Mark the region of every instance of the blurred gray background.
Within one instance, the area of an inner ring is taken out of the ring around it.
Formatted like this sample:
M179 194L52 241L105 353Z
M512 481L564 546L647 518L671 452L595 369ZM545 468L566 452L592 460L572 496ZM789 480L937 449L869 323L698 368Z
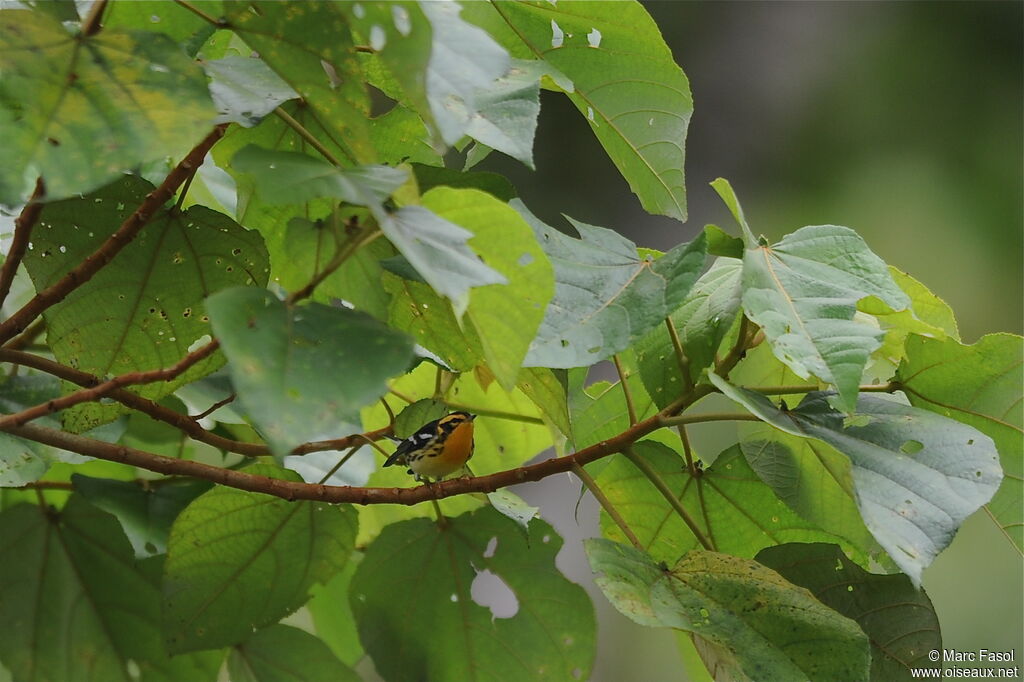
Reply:
M690 220L686 224L645 214L568 99L545 92L535 149L536 173L496 155L481 167L508 174L533 212L557 226L562 212L589 223L614 228L644 246L666 249L689 239L707 222L737 232L731 217L707 183L720 175L732 181L753 229L775 240L804 225L830 223L854 227L883 259L918 278L954 307L965 343L995 330L1021 333L1024 314L1022 163L1024 108L1024 4L1017 2L663 2L644 2L690 80L696 106L687 142L686 170ZM1020 557L982 512L968 521L948 550L926 571L924 584L939 613L946 647L963 650L1016 648L1018 663L1024 652L1024 570ZM598 663L592 679L602 682L684 680L673 632L637 627L613 610L593 586L578 539L597 534L597 505L588 496L574 519L578 484L563 475L520 489L567 538L559 566L592 592L600 620ZM695 434L698 448L712 456L733 437L728 426Z

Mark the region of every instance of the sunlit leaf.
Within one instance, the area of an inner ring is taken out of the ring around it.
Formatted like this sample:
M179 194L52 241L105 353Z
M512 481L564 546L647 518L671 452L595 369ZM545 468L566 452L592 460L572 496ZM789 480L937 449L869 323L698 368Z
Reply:
M228 367L240 401L276 454L286 455L297 445L331 432L338 437L359 430L359 409L379 398L386 390L385 380L402 372L412 359L412 340L361 312L314 303L296 307L281 302L266 290L242 287L221 292L207 301L215 333L229 361Z
M584 544L599 587L619 611L641 625L678 628L695 634L723 648L734 657L740 669L750 680L868 680L871 660L867 638L856 623L818 602L809 591L795 587L775 572L754 561L696 549L669 570L661 568L644 553L605 539L588 539Z
M1021 337L1008 334L991 334L983 337L974 345L963 345L952 339L940 340L911 336L906 345L907 357L900 366L896 378L914 406L938 413L972 426L992 438L998 451L1005 477L996 495L986 506L989 513L1018 550L1024 552L1024 416L1021 412L1024 346Z
M940 670L943 663L928 658L931 651L943 651L938 619L929 597L904 575L880 575L869 573L849 560L836 545L819 544L788 544L766 548L757 555L756 560L774 570L792 583L809 589L819 601L858 623L871 641L871 680L888 681L910 680L918 677L922 669Z
M358 633L348 600L349 585L363 554L354 552L344 568L336 574L326 583L313 585L311 592L312 596L305 607L313 619L315 633L334 653L340 660L348 665L355 665L365 653L359 640Z
M367 550L351 582L350 600L361 638L378 669L386 679L472 679L486 670L500 671L501 680L554 680L587 679L594 655L595 629L592 606L582 588L568 581L556 568L554 560L562 541L546 523L538 519L530 523L529 542L511 521L488 507L449 520L444 525L422 518L387 526ZM485 597L481 582L488 576L503 588Z
M5 624L4 637L0 637L0 656L14 679L38 682L54 680L80 680L84 682L176 682L180 680L214 682L222 655L215 651L170 657L160 633L159 559L139 564L116 519L74 495L59 515L46 513L42 508L22 503L0 514L0 553L19 560L0 562L0 616Z
M171 530L163 582L163 630L171 649L177 652L218 647L243 642L255 628L270 625L306 602L312 584L326 581L344 566L352 549L356 531L355 514L351 507L312 502L296 502L219 486L196 499L178 517ZM247 469L251 473L294 481L299 479L294 473L264 464Z
M87 37L76 33L42 12L7 10L0 13L0 69L4 74L0 88L0 176L0 203L17 204L25 201L37 176L44 176L48 198L57 199L93 190L140 163L165 157L180 158L211 129L215 113L201 69L166 35L112 28Z

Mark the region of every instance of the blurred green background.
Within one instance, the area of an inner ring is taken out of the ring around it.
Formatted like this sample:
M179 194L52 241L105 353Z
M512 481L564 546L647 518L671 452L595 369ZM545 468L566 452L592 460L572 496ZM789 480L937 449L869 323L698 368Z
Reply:
M536 174L506 159L490 158L483 166L509 175L529 207L553 225L562 213L625 233L641 245L664 249L691 238L706 222L737 230L708 182L721 175L732 181L754 230L775 239L804 225L833 223L855 228L882 258L918 278L954 307L965 343L997 330L1021 333L1024 320L1024 163L1024 4L1017 2L734 2L645 2L690 81L696 106L688 137L686 170L690 220L685 224L645 214L589 131L587 124L565 98L545 92L535 150ZM950 548L926 571L924 583L941 619L945 646L961 650L1016 648L1018 666L1024 651L1024 563L982 511L966 523ZM616 613L592 590L601 619L599 658L593 680L638 682L685 679L671 632L639 628ZM559 478L522 490L568 538L559 565L582 584L591 582L576 537L596 534L596 506L587 501L574 519L577 488Z

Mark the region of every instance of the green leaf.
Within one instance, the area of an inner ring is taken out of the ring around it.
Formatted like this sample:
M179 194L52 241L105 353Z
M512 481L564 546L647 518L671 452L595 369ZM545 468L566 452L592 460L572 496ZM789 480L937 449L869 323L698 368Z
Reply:
M427 423L439 419L450 411L444 403L428 398L417 401L405 407L401 412L396 415L394 430L394 437L406 439Z
M720 197L729 209L737 223L741 229L746 247L753 249L758 245L758 239L754 236L746 220L744 213L737 197L729 181L720 177L710 183L713 189L718 193Z
M662 38L657 26L639 2L599 3L568 3L557 7L543 0L535 2L502 2L492 4L503 22L513 30L497 36L519 57L542 59L562 76L559 85L565 86L565 76L576 86L568 96L586 118L600 143L648 212L686 220L683 147L693 107L688 81ZM470 5L470 10L478 13L485 10Z
M164 632L171 650L178 652L218 647L243 642L255 628L270 625L301 606L308 599L310 587L316 582L324 583L344 566L353 547L356 530L355 512L350 506L308 502L295 502L219 486L197 498L178 517L171 530L163 581ZM300 480L297 474L267 465L248 467L250 473L293 481Z
M571 435L571 429L567 397L567 378L564 371L545 368L523 368L520 373L517 387L540 409L542 413L562 434L567 436Z
M795 586L758 562L706 551L693 551L670 570L663 570L642 552L604 539L587 539L584 543L597 585L620 612L641 625L678 628L695 634L730 653L744 674L751 680L867 680L871 660L867 638L856 623L821 604L807 590Z
M636 454L645 459L670 488L675 496L689 512L704 537L709 540L717 551L751 559L762 548L787 542L836 541L836 537L821 530L792 511L754 472L746 462L739 446L735 445L722 452L711 466L695 477L691 476L679 455L660 443L642 441L633 446ZM700 542L680 516L636 466L623 456L615 456L597 478L598 485L622 516L652 559L673 564L687 552L701 547ZM619 528L605 512L601 513L602 535L623 544L628 541Z
M56 449L38 442L21 438L5 433L0 433L0 487L19 487L38 480L44 476L52 463L58 458ZM28 376L7 376L0 384L0 412L11 414L56 398L59 394L59 381L54 377L47 375L32 375ZM37 424L59 429L59 421L51 414L36 420Z
M227 668L232 682L359 682L359 676L350 668L341 662L320 639L300 629L286 625L276 624L255 632L247 639L232 649L227 660Z
M911 301L911 307L916 317L926 324L939 329L952 339L960 340L957 324L952 310L947 303L933 293L924 285L913 277L890 265L889 270L895 282L907 295Z
M706 242L702 233L691 242L677 246L656 260L638 257L634 243L611 230L570 220L581 236L578 240L545 225L517 200L511 203L531 225L555 271L555 293L524 363L528 366L565 368L589 366L630 346L680 305L697 279L704 264Z
M370 143L368 119L369 99L363 83L362 72L355 52L347 17L341 3L314 3L288 4L272 2L232 2L225 7L231 27L302 99L334 145L342 150L342 159L354 164L375 161L375 152Z
M313 620L315 633L343 663L353 666L363 657L365 653L359 640L355 622L348 600L349 585L363 554L354 551L345 567L324 584L315 584L311 590L312 596L305 606Z
M406 170L376 165L353 168L339 168L326 161L297 152L268 150L249 144L231 158L231 167L238 172L252 176L258 194L262 200L275 204L295 204L321 197L333 197L356 205L376 208L407 180L409 175Z
M253 126L286 101L300 96L259 58L231 56L222 59L203 62L203 67L211 79L210 91L219 115L216 122L234 122L247 127Z
M776 571L790 582L810 590L823 604L856 621L867 635L871 644L871 680L888 681L910 680L921 676L917 671L926 668L941 670L942 663L928 659L928 652L943 650L938 618L930 600L923 590L917 589L905 575L873 575L850 561L837 546L826 544L788 544L763 549L756 557L757 561Z
M184 42L196 35L215 29L207 21L182 7L172 0L148 0L144 3L112 3L105 10L102 23L103 29L118 28L140 29L144 31L164 33L177 42ZM224 3L220 0L198 0L189 4L215 17L222 15Z
M564 578L553 562L562 542L553 529L541 520L531 521L529 542L511 521L488 507L448 520L444 527L428 519L417 519L387 526L369 548L353 579L349 598L361 637L379 672L387 679L462 680L478 677L486 671L499 671L502 680L587 679L594 656L595 628L592 606L582 588ZM503 599L490 609L481 604L484 577L503 583Z
M143 162L168 157L179 159L211 128L215 114L201 69L167 36L145 32L109 29L88 37L71 32L56 20L40 12L6 10L0 13L0 69L4 74L0 90L0 137L5 141L0 150L0 203L17 204L24 203L38 175L45 178L48 199L58 199L92 190L117 178L122 172Z
M867 526L896 564L918 585L924 568L949 544L963 520L991 499L1003 477L993 440L974 428L939 415L878 397L861 395L853 416L848 418L828 406L829 393L810 393L795 410L781 411L760 394L730 385L712 375L713 382L724 393L779 430L798 436L814 438L830 445L850 459L854 498ZM744 444L744 450L754 452L764 449L764 443ZM788 459L775 452L775 467ZM756 461L750 461L755 470L759 468ZM775 476L765 482L773 486Z
M134 482L97 478L75 474L71 479L76 491L92 504L117 518L137 557L141 558L166 553L167 540L173 520L191 501L211 487L210 483L203 481L182 481L151 487L145 487Z
M742 239L732 236L716 225L710 224L704 226L704 232L708 241L708 253L715 256L742 259L744 248L744 243Z
M0 513L0 553L18 560L0 562L0 616L5 624L4 637L0 638L0 656L14 679L27 681L72 680L95 682L176 682L182 680L214 682L222 655L216 651L169 657L160 633L159 563L137 564L131 548L116 520L74 494L59 515L25 503Z
M424 193L437 186L444 186L456 188L475 189L489 193L503 202L508 202L517 196L516 190L506 177L492 172L462 172L449 168L431 166L415 163L412 166L420 191Z
M285 455L302 442L331 435L343 435L359 430L359 409L379 398L386 390L385 380L402 372L412 359L412 340L361 312L313 303L296 307L286 305L264 289L234 288L210 297L207 302L214 330L229 361L228 367L241 403L277 455Z
M520 497L506 488L503 488L487 494L488 501L495 510L519 524L528 540L529 522L538 517L539 507L535 507L528 504Z
M473 233L470 244L483 262L501 276L505 283L473 287L470 291L466 317L474 327L489 367L503 387L510 390L515 386L520 368L554 291L554 273L543 250L537 243L529 226L515 210L492 196L478 190L437 187L422 195L423 206L439 217Z
M546 71L543 64L535 61L514 60L507 74L496 80L488 89L477 94L476 99L477 110L470 118L466 134L489 148L500 151L518 160L533 170L533 146L540 106L539 95L541 77Z
M799 229L773 246L761 245L747 249L743 263L743 306L748 317L762 328L777 358L805 380L812 375L837 387L839 406L848 412L853 410L861 377L869 355L881 344L881 332L872 326L855 321L858 300L874 295L895 311L909 307L909 298L896 286L885 265L852 229L836 226L812 226Z
M144 230L98 273L44 313L48 330L47 341L59 362L99 376L170 367L186 355L196 340L210 333L203 299L215 292L235 285L266 285L269 269L267 254L259 234L243 228L226 216L198 205L187 210L159 209ZM135 177L126 177L85 197L47 204L32 234L32 248L26 253L25 264L37 291L52 285L101 245L154 187ZM65 428L78 432L108 421L126 410L121 406L90 403L74 407L63 414ZM132 390L154 401L214 370L224 361L216 355L195 365L176 379L148 384Z
M575 397L575 404L570 404L573 447L578 450L619 434L629 427L629 416L621 383L597 382L587 387L586 391ZM659 409L645 390L631 353L621 354L620 359L631 395L638 420L647 419ZM603 464L599 461L588 465L588 469L594 476Z
M423 121L414 111L398 104L389 111L371 120L370 136L381 163L396 165L407 162L417 164L426 164L436 168L444 163L442 156L431 147L428 131Z
M740 306L741 262L730 258L719 258L697 281L679 308L670 315L689 365L691 382L697 383L704 369L713 364L719 347L733 325ZM665 407L681 395L685 386L679 360L667 328L662 325L654 328L638 341L635 347L641 374L647 390L661 409Z
M970 425L993 439L1005 475L999 490L987 506L989 514L1019 551L1024 552L1024 430L1024 416L1021 411L1021 390L1024 380L1021 358L1024 354L1024 341L1018 336L1007 334L991 334L983 337L974 345L963 345L952 339L940 340L911 336L906 345L906 356L895 377L913 405Z

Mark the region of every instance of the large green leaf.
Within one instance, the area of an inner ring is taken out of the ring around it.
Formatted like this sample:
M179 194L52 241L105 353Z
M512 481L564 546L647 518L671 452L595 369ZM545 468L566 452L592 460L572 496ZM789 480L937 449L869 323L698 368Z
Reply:
M869 530L901 569L918 585L922 571L950 542L963 521L993 497L1003 477L994 441L975 428L927 411L875 396L861 395L853 417L846 418L828 405L829 392L810 392L795 410L780 410L760 394L730 385L713 375L714 383L725 393L777 429L796 436L816 438L849 457L855 500ZM785 446L774 453L772 468L782 465L787 458ZM763 453L766 443L747 441L743 449ZM779 478L775 476L765 481L772 486ZM756 459L750 463L759 470Z
M15 204L24 202L37 176L44 176L48 198L56 199L90 191L116 178L120 173L143 162L170 156L175 159L184 155L210 129L215 115L202 70L170 39L160 34L111 28L88 37L72 31L42 12L6 10L0 12L0 137L0 203Z
M906 344L906 356L895 377L913 405L944 415L975 427L994 440L1004 472L1004 479L996 495L987 505L989 513L1018 550L1024 552L1024 423L1021 405L1024 382L1024 341L1018 336L1007 334L992 334L983 337L974 345L963 345L952 339L938 340L912 336Z
M332 435L337 437L359 430L359 409L379 398L386 390L385 380L404 371L412 359L412 342L408 337L389 328L365 313L314 303L301 306L289 306L264 289L238 287L218 293L206 302L215 332L229 361L228 367L241 403L276 455L284 455L303 442Z
M279 498L220 486L195 499L178 517L171 530L163 582L163 625L169 647L177 652L218 647L243 642L255 628L267 626L300 607L307 599L314 582L324 583L345 565L354 543L356 530L355 512L351 507L312 502L289 502ZM296 473L259 464L247 470L251 473L295 481L300 480Z
M230 652L227 663L228 671L232 682L359 682L359 676L350 668L341 662L320 639L300 629L286 625L276 624L255 632L247 639L234 647Z
M674 495L689 512L704 537L711 542L714 550L750 559L762 548L788 542L836 542L836 537L819 529L796 514L751 470L737 444L719 454L711 466L695 477L691 476L679 455L660 443L644 441L633 446L638 457L642 457L668 486ZM701 544L685 522L638 468L623 456L615 456L597 479L598 485L615 507L650 556L656 561L676 562L688 551L701 548ZM618 542L628 542L623 533L607 514L601 513L602 535Z
M838 226L812 226L799 229L774 245L760 245L747 249L743 262L743 307L748 317L761 326L776 356L804 380L812 375L837 387L839 403L845 411L852 411L863 371L871 352L881 345L881 330L854 320L858 301L873 295L894 311L909 307L909 299L893 281L885 265L853 230Z
M528 540L513 522L488 507L449 520L443 525L421 518L387 526L367 550L351 582L350 601L362 640L378 671L387 679L472 680L476 679L545 680L587 679L594 656L595 628L592 606L583 588L568 581L553 563L562 541L552 528L540 520L531 521ZM481 603L484 576L503 583L504 599L490 610Z
M679 337L681 346L688 361L691 381L696 382L705 368L713 363L719 346L733 324L740 304L741 263L733 258L720 258L698 279L682 304L670 317ZM676 351L667 327L655 327L636 343L635 347L644 384L659 407L665 407L682 394L685 384Z
M101 376L171 367L187 354L195 341L210 332L203 300L210 294L235 285L266 285L269 270L267 254L259 234L245 229L226 216L198 205L183 212L173 209L160 209L136 238L92 278L46 311L47 342L59 362ZM154 187L135 176L126 178L84 197L47 204L32 235L32 248L26 253L25 264L37 291L52 285L103 243ZM82 431L112 419L125 409L121 406L92 403L75 407L63 414L66 429ZM176 379L149 384L135 390L149 399L159 399L182 385L214 370L224 360L217 355L199 363Z
M228 56L222 59L202 62L204 69L211 78L210 89L219 115L216 122L234 122L250 128L285 101L295 98L299 95L261 60L254 57Z
M221 656L217 651L170 657L161 638L158 563L137 564L131 548L116 519L74 495L59 515L31 505L18 505L0 513L0 551L6 559L0 563L0 618L4 624L4 636L0 638L0 658L16 680L31 682L167 682L216 680Z
M567 393L567 379L565 371L545 368L524 368L520 373L517 387L532 400L542 413L563 435L571 436L571 429Z
M555 272L555 293L525 360L525 365L562 368L589 366L628 347L657 325L681 304L700 274L706 255L706 242L703 233L691 242L677 246L657 259L639 257L634 243L611 230L570 220L582 239L570 237L541 222L517 200L511 203L531 225Z
M554 292L554 274L552 268L529 226L515 210L488 194L478 190L436 187L422 197L423 205L441 218L470 231L474 235L468 243L485 263L503 276L508 283L473 287L470 291L466 316L475 329L489 367L503 387L510 390L515 386L523 360L545 314L545 309Z
M943 650L938 618L930 600L923 590L917 589L905 575L872 575L849 560L836 545L820 544L789 544L766 548L757 555L757 561L776 571L790 582L810 590L819 601L857 622L869 638L871 645L871 680L888 682L915 679L921 675L915 671L927 668L941 670L942 663L929 658L929 652Z
M346 15L340 2L285 3L261 2L232 2L227 5L227 17L231 27L293 89L301 95L304 104L335 146L341 150L340 160L354 164L374 161L376 154L370 143L368 119L369 103Z
M358 637L356 626L348 600L349 585L363 554L355 552L342 570L325 583L314 585L311 591L312 595L305 607L312 618L315 633L343 663L354 666L365 654Z
M584 542L597 585L620 612L641 625L678 628L695 634L724 649L735 658L740 669L750 680L868 680L870 663L869 642L857 623L824 606L807 590L787 582L779 574L754 561L706 551L693 551L669 570L658 566L651 558L637 550L603 539L589 539Z
M211 487L210 482L189 480L171 482L165 485L146 487L134 481L121 481L74 474L72 480L75 490L93 505L117 518L137 557L143 558L156 554L166 553L167 540L173 520L191 501Z
M559 73L556 79L591 126L598 140L648 212L666 215L685 221L684 144L693 106L688 82L661 36L657 26L639 2L574 2L557 5L542 0L533 2L495 2L492 9L469 2L466 11L474 21L488 28L517 58L542 59Z

